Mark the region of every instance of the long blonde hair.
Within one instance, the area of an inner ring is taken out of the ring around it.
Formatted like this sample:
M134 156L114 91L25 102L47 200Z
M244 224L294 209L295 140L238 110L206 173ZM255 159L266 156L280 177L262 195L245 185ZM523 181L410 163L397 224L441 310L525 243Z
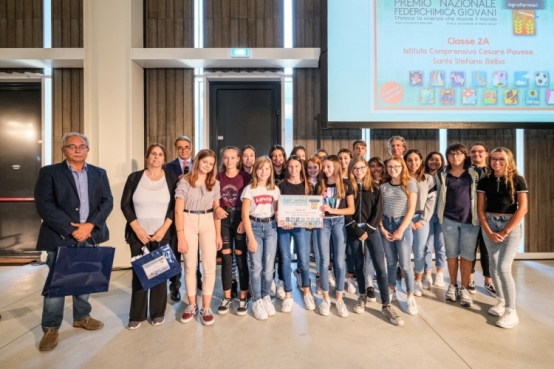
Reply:
M516 201L516 191L514 183L514 179L519 175L514 158L512 152L508 148L502 147L497 147L492 150L487 158L487 176L495 175L491 165L491 157L493 153L500 152L505 155L506 163L506 167L504 175L505 179L505 183L510 195L512 200L511 204L514 204Z
M410 193L408 183L411 179L407 166L405 162L401 156L392 156L386 160L387 165L386 170L384 174L384 178L383 183L391 181L391 177L388 172L388 163L392 160L396 161L400 163L402 167L402 171L400 175L400 183L404 189L404 191L408 197Z
M367 169L362 182L362 190L368 190L372 192L377 188L376 184L374 182L369 169L369 165L365 159L361 156L357 156L352 159L349 165L348 171L349 179L353 186L354 191L354 195L356 198L358 190L358 186L356 185L357 181L356 177L353 172L353 168L357 163L361 162L365 165Z
M254 189L258 187L258 179L256 171L265 164L269 164L270 170L270 175L267 182L268 182L266 186L270 190L274 190L275 188L274 178L274 174L272 162L269 157L264 155L257 158L255 162L252 167L252 177L251 188Z
M342 179L341 172L341 167L340 162L337 155L329 155L321 162L329 161L333 163L333 175L335 179L337 199L344 199L346 196L346 191L345 186ZM327 177L324 172L323 167L319 174L318 185L318 195L322 195L326 191L327 185Z
M214 163L213 168L211 172L207 173L205 183L206 189L211 192L216 183L217 165L217 158L215 154L212 150L206 149L201 149L197 154L194 160L193 168L189 173L185 175L183 179L188 182L191 187L196 188L195 184L198 179L199 175L198 176L200 161L207 157L211 157L214 159Z

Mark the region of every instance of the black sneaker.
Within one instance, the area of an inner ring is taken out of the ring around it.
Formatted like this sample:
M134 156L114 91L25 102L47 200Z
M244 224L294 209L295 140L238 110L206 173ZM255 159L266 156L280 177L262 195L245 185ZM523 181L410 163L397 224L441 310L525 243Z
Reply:
M232 280L231 293L231 297L232 299L236 299L238 296L238 285L236 280L234 279Z
M367 301L374 302L376 301L375 290L374 292L374 287L367 287L366 289Z
M472 294L476 294L476 289L475 282L474 280L470 280L469 282L468 289L467 287L468 292Z
M246 299L240 299L239 302L239 306L236 312L238 314L236 315L242 316L247 314L248 308L248 300Z
M224 298L221 302L221 304L218 309L218 314L222 315L227 314L230 308L232 300L227 298Z
M496 298L497 296L495 288L493 284L491 283L485 283L484 285L485 289L492 297Z

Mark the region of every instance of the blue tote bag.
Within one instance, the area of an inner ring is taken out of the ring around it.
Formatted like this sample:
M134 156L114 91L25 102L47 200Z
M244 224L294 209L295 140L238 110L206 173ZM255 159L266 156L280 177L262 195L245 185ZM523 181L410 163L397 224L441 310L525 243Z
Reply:
M97 245L90 247L79 246L71 247L58 247L56 250L56 255L45 284L42 295L48 297L57 297L73 295L79 295L102 292L108 291L115 252L115 248L111 247L99 247Z
M169 245L165 245L156 249L151 252L132 259L131 263L133 268L139 279L144 290L147 290L165 281L181 272L181 267L179 262L176 258Z

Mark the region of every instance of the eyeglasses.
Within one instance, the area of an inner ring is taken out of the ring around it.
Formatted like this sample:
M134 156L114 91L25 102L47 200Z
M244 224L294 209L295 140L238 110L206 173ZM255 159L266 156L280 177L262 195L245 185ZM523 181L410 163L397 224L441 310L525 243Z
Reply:
M454 157L455 156L464 156L466 155L462 152L451 152L447 155Z
M506 159L504 158L490 158L490 161L493 162L498 162L502 163L506 161Z
M394 169L398 170L403 168L402 167L401 165L398 165L394 166L387 166L388 169Z
M67 145L63 147L72 151L76 151L74 150L78 149L82 151L88 149L88 146L86 145L82 145L76 146L78 145L70 144L72 145Z
M191 147L189 146L184 147L182 146L178 146L177 149L179 151L187 151L191 150Z
M352 170L355 171L362 171L367 169L367 166L361 166L359 167L353 167Z

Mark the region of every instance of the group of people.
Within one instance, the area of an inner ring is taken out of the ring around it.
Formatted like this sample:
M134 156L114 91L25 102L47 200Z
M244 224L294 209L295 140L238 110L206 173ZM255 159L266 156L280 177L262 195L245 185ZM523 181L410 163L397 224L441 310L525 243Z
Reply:
M151 144L146 150L145 169L130 174L123 190L121 209L127 221L125 236L134 257L169 243L178 258L183 257L188 304L179 320L185 324L199 315L204 326L215 323L211 305L216 277L216 264L220 261L223 298L217 312L225 315L231 308L233 299L238 298L237 315L247 315L250 299L253 316L261 321L276 314L272 296L282 299L281 311L287 313L293 310L293 274L307 310L317 310L310 275L310 258L313 251L316 264L317 309L322 316L329 315L331 307L330 291L334 287L336 311L341 318L350 315L343 298L345 291L359 294L353 312L362 314L368 301L376 301L374 279L377 283L384 316L394 325L404 325L403 320L391 303L397 300L397 278L407 296L406 313L418 314L416 298L432 286L444 286L444 269L448 267L450 282L445 299L471 308L475 284L473 277L477 247L480 251L486 290L499 300L488 312L498 317L497 326L511 328L518 323L511 266L521 239L521 221L527 210L527 187L524 179L518 174L512 153L506 148L496 148L489 153L484 144L475 142L469 149L458 142L447 147L445 160L441 153L434 151L425 156L417 149L407 150L406 140L399 136L392 137L388 144L390 157L385 160L375 157L366 162L366 142L355 141L352 150L342 148L336 155L319 148L311 157L303 146L297 144L288 157L282 145L274 145L267 155L258 156L253 146L223 148L219 168L217 155L209 149L202 149L193 157L193 144L187 136L175 140L178 158L168 163L166 148L160 144ZM87 242L92 235L96 242L104 242L108 236L105 221L114 205L105 171L85 162L89 146L87 138L77 132L64 135L62 146L65 162L41 168L35 192L38 213L43 219L37 250L48 250L50 265L56 246ZM278 201L281 195L314 195L323 198L321 228L277 227ZM128 329L137 329L149 314L153 326L163 324L167 298L166 282L145 291L134 271ZM55 347L63 314L63 300L45 297L42 327L45 333L38 349L49 350ZM74 326L92 330L102 328L102 323L90 317L88 295L74 296ZM181 301L179 275L170 280L170 299ZM65 181L63 188L72 187L74 198L60 200L57 181ZM297 268L292 269L291 240L297 257ZM197 289L203 291L201 308L197 300ZM432 257L434 251L436 274L432 276Z

